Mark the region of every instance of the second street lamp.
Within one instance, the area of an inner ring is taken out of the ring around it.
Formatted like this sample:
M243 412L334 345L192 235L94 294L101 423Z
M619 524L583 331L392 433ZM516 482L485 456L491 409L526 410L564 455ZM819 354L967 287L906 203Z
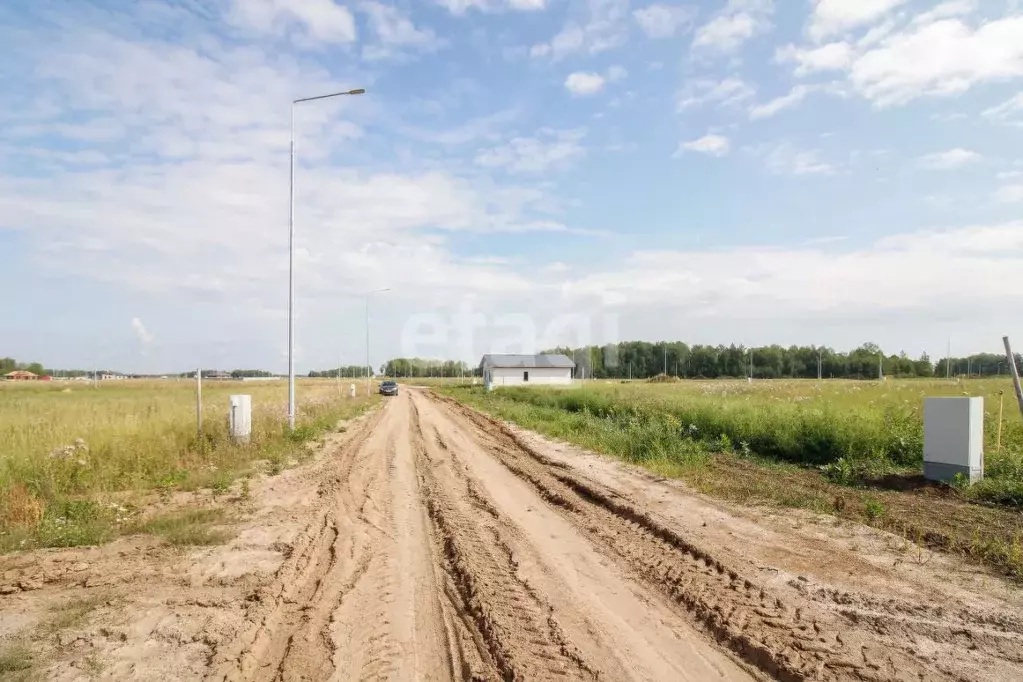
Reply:
M367 397L371 395L371 383L372 367L370 361L370 326L369 307L370 299L373 294L386 292L390 290L389 288L382 288L365 293L365 308L366 318L365 322L366 344L366 353L367 375L366 383Z
M288 421L290 430L294 430L296 414L295 399L294 346L294 252L295 218L294 190L296 153L295 148L295 106L300 103L343 96L364 94L365 90L360 88L346 91L292 100L291 108L290 164L289 195L289 291L288 314Z

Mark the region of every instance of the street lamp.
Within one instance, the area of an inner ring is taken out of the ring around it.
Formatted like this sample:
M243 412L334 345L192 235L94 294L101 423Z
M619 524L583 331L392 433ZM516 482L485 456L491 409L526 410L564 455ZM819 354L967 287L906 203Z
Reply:
M365 89L354 89L352 90L293 100L291 104L290 166L289 191L289 293L288 316L288 354L289 376L288 421L290 430L294 430L296 413L295 404L294 342L294 241L295 229L294 190L295 168L295 105L300 103L331 98L341 96L364 94Z
M372 371L370 363L370 335L369 312L369 306L370 298L373 294L386 292L391 290L388 288L383 288L371 291L365 293L365 322L366 344L366 359L367 373L366 384L367 396L371 395L371 373Z

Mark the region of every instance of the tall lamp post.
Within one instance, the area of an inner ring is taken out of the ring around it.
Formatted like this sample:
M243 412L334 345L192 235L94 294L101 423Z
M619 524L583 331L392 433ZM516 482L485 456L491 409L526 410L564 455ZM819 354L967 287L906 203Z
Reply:
M369 307L370 299L373 294L386 292L390 290L389 288L382 288L365 293L365 323L366 345L366 359L367 373L366 384L367 396L371 395L371 375L372 371L370 361L370 326Z
M291 104L290 166L289 193L289 293L288 316L288 363L289 367L288 406L288 421L290 430L294 430L296 413L295 402L294 343L294 247L295 225L294 187L295 173L295 106L300 103L342 96L364 94L365 89L354 89L352 90L293 100Z

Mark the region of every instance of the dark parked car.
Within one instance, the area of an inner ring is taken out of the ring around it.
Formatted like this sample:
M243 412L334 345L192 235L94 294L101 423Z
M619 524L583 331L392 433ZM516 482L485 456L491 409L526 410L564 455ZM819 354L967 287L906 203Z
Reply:
M398 385L396 381L389 380L381 382L379 390L380 394L387 396L394 396L398 394Z

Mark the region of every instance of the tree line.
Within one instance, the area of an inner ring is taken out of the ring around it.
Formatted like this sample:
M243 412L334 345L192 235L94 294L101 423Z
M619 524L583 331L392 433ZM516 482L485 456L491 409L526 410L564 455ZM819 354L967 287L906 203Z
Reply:
M342 378L365 378L367 375L368 366L356 365L343 366L345 367L311 371L307 374L311 378L334 378L338 377L340 371Z
M683 378L738 378L750 376L757 378L817 378L818 370L823 378L873 379L882 374L893 377L996 376L1009 373L1005 355L994 353L981 353L932 361L926 353L915 359L904 353L884 354L878 345L869 342L847 352L816 346L767 346L748 348L741 345L689 345L683 342L628 341L604 346L558 347L542 352L565 354L576 362L575 377L646 379L662 373ZM407 378L440 377L447 378L478 375L478 368L462 361L414 358L394 358L383 364L379 371L385 376ZM109 370L47 369L40 363L21 363L10 357L0 358L0 376L15 370L26 370L41 376L79 377L114 373ZM342 367L308 372L309 377L336 378L340 369L343 378L363 378L372 370L367 366L349 365ZM256 369L234 369L229 374L233 379L275 376L270 371ZM1023 355L1015 353L1016 366L1023 374ZM178 375L194 377L194 370ZM204 376L211 375L214 370L203 370Z
M0 358L0 376L17 370L28 371L40 376L52 376L69 377L92 376L95 370L101 374L110 372L107 370L59 369L53 369L45 368L42 364L37 362L26 363L18 362L16 359L9 357Z
M450 378L455 377L472 376L474 370L464 362L460 361L413 358L396 358L388 361L381 366L381 373L385 376L401 378L412 378L435 377Z
M738 378L750 376L757 378L818 378L873 379L880 375L896 377L944 377L947 369L952 376L995 376L1008 373L1006 358L996 354L982 353L960 358L943 359L934 364L926 353L915 359L904 353L885 355L877 344L867 343L846 353L825 347L776 345L748 348L741 345L691 345L681 342L657 342L631 341L614 344L576 348L565 347L550 349L544 353L562 353L573 359L577 366L575 375L597 378L629 378L642 379L664 374L685 378ZM1023 367L1023 360L1018 352L1015 356L1017 367Z

